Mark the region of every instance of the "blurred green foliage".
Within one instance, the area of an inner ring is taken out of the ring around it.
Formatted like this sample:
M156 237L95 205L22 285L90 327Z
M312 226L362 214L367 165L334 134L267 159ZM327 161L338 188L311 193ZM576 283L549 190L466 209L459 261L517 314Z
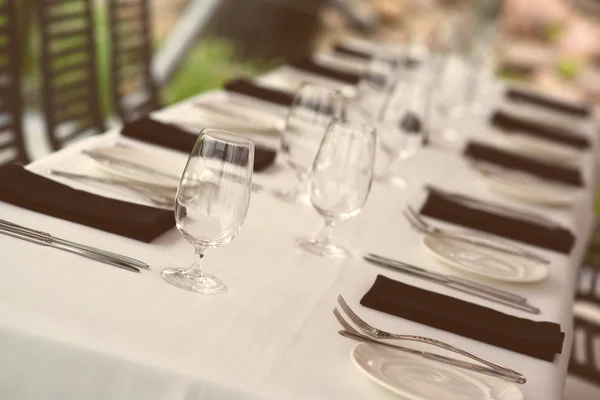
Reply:
M204 91L218 88L227 80L235 76L243 75L251 77L266 71L274 66L275 62L251 61L241 61L237 59L235 46L231 42L222 39L202 38L190 52L171 80L162 89L161 98L164 105L172 104ZM98 81L99 103L103 113L107 117L113 114L112 97L110 83L109 36L108 11L105 6L99 5L95 8L94 30L96 47L96 66ZM28 27L22 31L30 32L28 35L22 34L24 38L22 48L26 49L23 60L28 87L35 91L39 90L40 81L39 56L40 52L38 38L37 18L32 18L33 13L31 8L27 18L23 17L23 21L27 21ZM51 66L57 68L76 63L81 56L76 54L60 60ZM75 38L60 41L60 48L76 46L81 39ZM82 6L76 3L65 3L61 5L68 12L72 12ZM79 78L72 73L63 78L69 82ZM69 22L68 26L60 27L60 29L73 29L78 27L73 22ZM32 96L34 101L38 100L40 96Z
M252 77L271 69L277 62L251 61L240 62L235 58L236 51L235 47L229 40L205 38L201 40L189 53L186 59L171 81L167 84L163 91L163 100L165 104L172 104L204 91L219 88L227 80L240 75Z
M566 57L559 59L555 67L556 72L561 79L568 80L572 80L576 78L581 72L583 68L583 62L577 59Z

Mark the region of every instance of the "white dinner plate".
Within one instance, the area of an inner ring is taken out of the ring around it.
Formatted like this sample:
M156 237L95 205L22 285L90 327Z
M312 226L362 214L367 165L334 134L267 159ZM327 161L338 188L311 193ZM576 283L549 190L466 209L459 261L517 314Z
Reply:
M498 194L528 203L539 205L555 207L566 207L570 206L575 202L577 189L573 187L541 179L529 174L507 171L494 171L496 172L482 173L480 175L490 190Z
M448 365L396 350L369 343L359 343L351 350L351 358L356 367L369 378L385 388L407 400L523 400L523 395L520 389L515 384L493 377L453 367ZM410 342L403 342L402 346L423 351L427 351L465 361L474 362L472 360L452 352L422 343Z
M144 168L148 168L148 172L117 163L98 160L94 160L99 168L108 173L115 176L147 185L164 187L166 189L177 189L179 184L179 179L185 167L185 163L183 159L178 157L171 157L163 152L155 152L129 147L110 146L106 147L100 147L91 149L95 152L109 156L113 158L140 165ZM160 171L163 175L152 173L151 170Z
M545 279L548 274L548 269L544 264L526 259L479 246L429 235L425 235L422 241L423 245L434 257L447 265L471 274L494 280L519 283L535 282ZM473 239L481 240L481 238L472 235ZM493 239L485 238L487 242Z
M526 156L530 156L555 163L558 161L569 164L574 164L580 159L581 155L580 151L567 145L562 144L539 138L536 138L526 134L512 133L510 134L502 133L507 147L515 152Z

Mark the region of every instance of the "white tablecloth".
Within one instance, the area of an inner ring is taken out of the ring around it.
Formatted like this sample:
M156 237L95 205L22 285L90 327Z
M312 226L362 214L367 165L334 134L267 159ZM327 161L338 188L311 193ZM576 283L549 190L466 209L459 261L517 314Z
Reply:
M370 251L442 272L457 274L432 259L420 244L421 236L410 229L400 213L407 202L419 206L424 200L423 182L507 204L517 204L489 192L455 150L432 145L407 162L401 168L410 185L407 191L376 183L361 215L336 227L335 240L351 248L357 256L347 261L333 261L307 254L295 246L294 239L314 233L323 222L312 208L282 203L266 193L253 194L247 218L240 235L223 248L207 252L204 268L222 278L229 288L225 295L205 296L180 290L164 282L159 274L164 267L188 267L194 250L175 229L147 244L0 203L2 218L66 238L118 252L150 263L151 270L135 274L63 252L0 235L2 256L0 287L0 399L308 399L354 399L395 398L363 376L350 362L350 350L356 343L337 335L339 327L332 315L336 294L343 294L367 321L390 331L429 336L447 342L522 372L529 381L521 387L526 399L561 400L571 342L572 297L577 267L584 251L593 219L592 208L595 184L595 162L591 153L580 160L588 183L572 209L544 209L545 213L576 232L577 245L569 256L535 249L552 260L548 279L541 283L499 286L523 295L542 310L541 315L532 315L369 264L359 256ZM379 274L518 316L559 323L567 336L562 353L553 364L359 306L358 302ZM42 173L47 166L84 170L92 167L79 152L81 148L114 140L115 131L101 137L91 138L30 165L31 170ZM255 181L270 187L289 185L292 174L280 164L255 176ZM492 135L480 116L456 124L464 138L473 136L484 140ZM156 113L165 120L193 119L198 111L185 103ZM173 152L170 159L184 161L187 156ZM489 97L490 106L498 102L498 95ZM593 136L593 123L584 128ZM277 80L276 73L265 79Z

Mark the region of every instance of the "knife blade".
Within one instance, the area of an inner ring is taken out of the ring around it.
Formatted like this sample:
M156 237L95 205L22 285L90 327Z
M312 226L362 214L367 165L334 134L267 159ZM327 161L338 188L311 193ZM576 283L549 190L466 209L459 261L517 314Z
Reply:
M73 247L83 251L85 251L96 254L100 256L114 259L123 262L128 263L135 267L147 269L149 268L148 264L133 258L108 251L96 248L64 239L56 237L46 232L34 230L2 219L0 219L0 228L8 228L17 232L36 237L45 242L53 242L61 245L62 246Z
M540 311L537 307L528 304L527 299L521 296L469 280L448 275L439 274L419 267L371 254L362 257L366 260L377 265L394 269L441 284L450 288L505 305L539 315Z

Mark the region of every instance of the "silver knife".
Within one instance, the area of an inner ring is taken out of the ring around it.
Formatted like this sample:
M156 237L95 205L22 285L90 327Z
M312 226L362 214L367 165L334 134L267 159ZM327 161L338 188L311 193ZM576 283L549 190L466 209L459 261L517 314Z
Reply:
M480 200L457 193L453 193L430 185L426 185L426 189L433 193L451 200L452 201L469 204L476 208L483 209L492 209L503 214L523 219L533 223L543 225L549 228L556 228L561 227L557 223L541 214L533 212L519 210L495 203Z
M91 150L87 150L83 149L82 153L99 162L120 167L132 171L132 172L143 173L151 175L157 175L172 180L174 184L179 184L181 176L173 175L157 169L128 160L98 152Z
M149 268L148 264L130 257L104 250L81 244L68 240L55 237L48 233L31 229L2 219L0 219L0 228L6 228L10 230L30 236L39 237L39 239L49 244L54 243L59 244L64 247L72 247L79 250L95 254L99 256L130 264L135 267L147 269Z
M499 296L504 299L521 303L526 303L527 299L519 295L515 294L470 280L449 275L440 274L432 271L403 262L378 255L370 253L363 257L370 261L378 261L389 264L394 268L403 269L415 273L425 274L434 278L450 282L459 283L468 286L473 289L482 291L487 294Z
M464 279L436 273L408 264L371 254L363 257L368 261L384 267L393 268L397 270L435 282L459 291L515 308L528 312L536 314L540 313L540 309L527 303L527 300L521 296L485 285Z
M131 264L123 261L87 251L76 247L65 245L40 236L26 233L3 225L0 228L0 234L4 234L10 236L44 246L47 246L69 252L94 260L118 267L133 272L139 273L141 270Z

